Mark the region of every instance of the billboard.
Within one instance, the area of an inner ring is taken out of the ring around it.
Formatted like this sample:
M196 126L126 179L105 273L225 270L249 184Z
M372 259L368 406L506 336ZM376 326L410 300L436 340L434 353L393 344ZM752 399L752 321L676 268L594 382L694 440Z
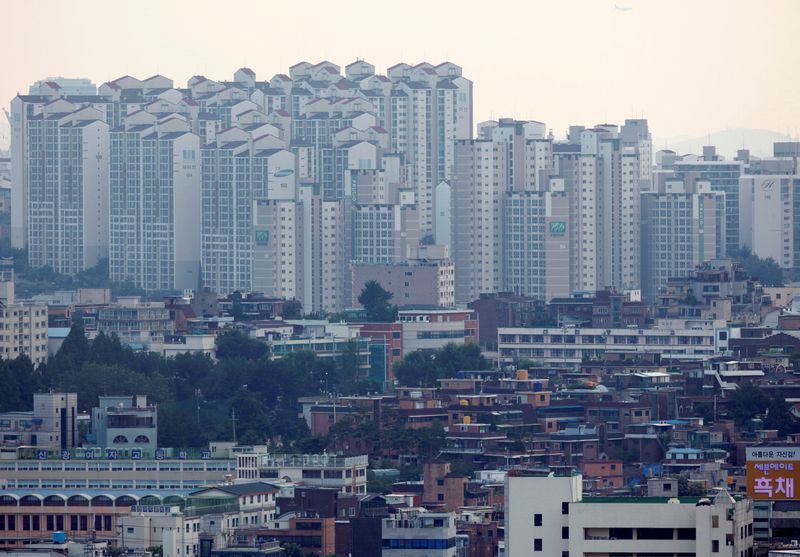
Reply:
M255 241L257 245L264 245L269 243L269 230L255 230Z
M563 221L551 221L549 224L550 236L563 236L566 231L566 223Z
M800 447L774 446L747 447L746 471L748 496L756 500L768 500L775 501L800 499L796 487L800 487Z

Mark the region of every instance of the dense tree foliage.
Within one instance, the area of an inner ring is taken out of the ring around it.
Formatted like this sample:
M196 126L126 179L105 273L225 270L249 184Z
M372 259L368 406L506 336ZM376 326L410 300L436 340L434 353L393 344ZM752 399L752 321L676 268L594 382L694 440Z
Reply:
M741 265L743 271L753 278L757 279L765 286L782 286L784 282L783 272L778 263L772 258L761 258L751 252L749 248L744 247L731 254L731 257Z
M117 296L141 296L146 299L160 299L169 292L148 293L129 282L117 282L110 280L108 259L101 259L94 267L85 270L73 276L60 274L49 266L39 267L32 267L28 265L28 258L26 250L12 249L7 246L0 250L0 257L10 257L14 259L15 281L19 296L28 296L54 290L73 290L79 288L111 288Z
M748 382L739 386L732 396L733 403L730 413L732 418L736 421L737 425L743 426L753 418L764 418L764 428L778 430L780 436L800 431L800 423L792 416L789 405L783 397L777 394L769 395L762 389Z
M454 377L457 371L464 370L482 370L489 369L490 365L481 354L480 346L473 343L458 345L451 343L438 350L431 352L416 351L409 354L395 365L395 373L401 385L423 387L433 387L438 385L437 380L440 379Z
M389 304L394 295L385 290L379 282L372 280L366 283L359 296L357 301L365 308L368 322L391 322L395 321L397 314L397 306Z
M299 352L277 361L268 359L269 346L236 331L223 333L218 340L218 362L199 354L186 354L166 359L154 354L135 351L122 345L117 337L101 334L89 342L80 326L74 325L55 357L35 369L27 357L0 361L0 411L31 409L33 393L52 389L78 393L79 410L86 411L97 405L99 395L123 395L146 394L150 401L158 405L160 444L164 446L202 446L213 440L233 439L234 409L237 440L248 443L271 443L324 449L326 445L310 438L307 426L299 416L298 398L328 390L343 393L366 391L375 387L360 381L355 353L347 352L339 359L323 359L310 352Z

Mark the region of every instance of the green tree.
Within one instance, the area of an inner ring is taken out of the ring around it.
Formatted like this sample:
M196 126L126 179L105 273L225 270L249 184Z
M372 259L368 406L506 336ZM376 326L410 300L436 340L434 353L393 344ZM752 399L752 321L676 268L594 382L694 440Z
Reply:
M283 557L304 557L304 553L298 544L288 543L282 546L283 550Z
M365 284L358 298L358 302L365 308L368 322L391 322L395 321L397 314L397 307L389 304L394 295L385 290L379 282L372 280Z
M489 368L489 364L481 354L480 346L474 343L458 345L454 343L449 343L442 348L433 352L416 351L409 354L395 365L395 374L402 385L408 386L432 387L437 385L437 380L454 377L459 370L481 370Z
M761 389L749 382L746 382L739 385L732 397L733 402L731 410L731 417L741 426L745 424L750 420L763 414L768 404L768 398Z
M744 247L731 254L732 258L740 264L742 269L751 277L757 279L765 286L782 286L784 283L783 271L778 263L772 258L761 258L751 252L748 247Z
M218 336L216 341L217 347L217 356L219 359L240 358L255 360L265 357L268 353L269 349L268 345L264 342L251 338L237 328L223 333Z
M701 485L695 482L690 482L687 477L680 475L678 478L678 496L701 496L705 494L705 491Z
M76 369L80 367L89 360L90 349L89 342L81 325L73 325L61 345L54 358L55 364L61 368L69 368Z
M769 400L766 407L766 415L764 423L766 429L773 429L778 430L779 435L783 436L790 434L797 433L800 429L800 425L791 412L791 407L782 396L775 394Z

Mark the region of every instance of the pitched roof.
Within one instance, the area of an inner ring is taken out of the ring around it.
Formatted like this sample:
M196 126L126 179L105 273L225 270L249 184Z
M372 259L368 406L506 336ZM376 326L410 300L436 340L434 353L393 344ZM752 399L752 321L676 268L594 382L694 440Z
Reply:
M232 495L241 496L245 495L277 492L280 490L275 485L262 482L252 482L250 483L241 483L237 484L213 486L201 489L190 494L193 495L198 495L203 493L203 492L215 490L226 492Z

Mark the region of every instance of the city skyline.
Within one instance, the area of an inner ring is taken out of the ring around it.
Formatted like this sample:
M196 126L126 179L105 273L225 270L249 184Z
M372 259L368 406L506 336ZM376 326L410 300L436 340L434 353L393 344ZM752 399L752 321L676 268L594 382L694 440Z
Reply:
M724 15L713 2L693 3L690 18L680 4L633 0L622 6L609 2L585 2L521 5L502 3L496 8L497 22L486 25L480 13L465 13L450 2L423 7L419 2L398 13L376 11L372 22L365 7L358 3L328 5L312 3L314 17L304 22L300 41L286 14L256 3L239 4L236 11L219 13L211 30L204 19L211 5L190 10L185 2L157 5L147 2L136 12L120 13L118 27L103 25L105 13L100 5L79 12L60 4L13 3L10 11L20 20L36 12L38 29L59 44L59 48L34 49L18 59L7 53L6 72L0 86L4 107L17 92L25 93L29 84L49 76L87 77L98 85L118 73L143 78L158 73L182 82L198 72L212 79L223 79L240 66L252 67L260 79L267 79L299 60L348 62L362 57L374 65L379 73L400 60L410 63L451 61L462 66L475 84L475 123L500 116L542 120L561 138L571 122L601 120L621 124L624 119L647 117L655 134L654 147L663 148L682 139L734 128L764 129L796 137L800 108L791 95L800 83L785 53L800 48L800 38L791 34L790 23L800 10L795 2L770 2L754 12L747 2L727 3ZM237 21L264 21L269 33L240 33ZM26 32L24 26L9 26L9 44L23 44ZM709 35L707 26L723 15L728 33ZM149 41L119 40L140 28L148 29ZM462 31L438 25L457 14ZM756 40L744 41L756 29L770 29ZM403 28L412 31L415 40L401 40ZM585 17L567 19L574 9L584 10ZM678 42L673 38L686 36L698 39ZM569 29L553 23L570 20ZM746 104L753 97L762 100L756 105ZM391 27L379 24L391 17ZM518 22L535 21L529 28ZM465 40L472 33L481 40Z

